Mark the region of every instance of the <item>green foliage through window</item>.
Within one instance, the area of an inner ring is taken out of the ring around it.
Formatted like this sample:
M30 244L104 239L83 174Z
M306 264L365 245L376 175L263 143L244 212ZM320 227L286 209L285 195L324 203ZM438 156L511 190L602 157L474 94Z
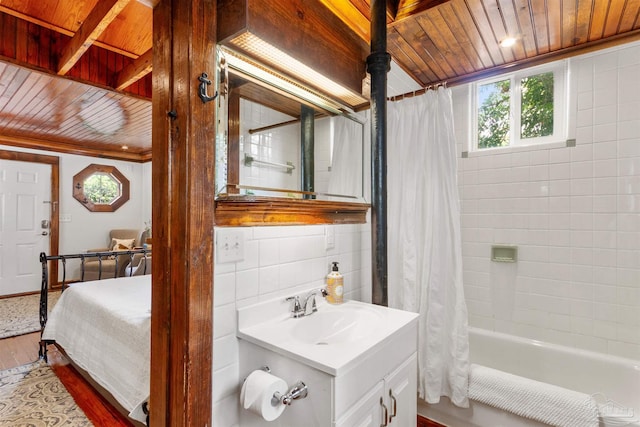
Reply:
M481 149L517 145L528 145L533 143L550 141L551 138L560 137L560 133L563 128L562 117L558 114L563 108L562 100L555 99L558 93L563 93L564 78L559 71L561 64L552 71L548 69L543 72L517 72L497 80L491 80L475 84L476 98L477 148Z
M94 173L84 181L84 194L93 204L111 204L114 200L120 196L120 183L109 174L103 173Z
M510 80L503 80L478 86L478 98L479 102L478 117L478 148L509 146L510 102Z
M554 81L552 71L547 73L539 74L521 79L521 138L533 138L553 135L554 118Z

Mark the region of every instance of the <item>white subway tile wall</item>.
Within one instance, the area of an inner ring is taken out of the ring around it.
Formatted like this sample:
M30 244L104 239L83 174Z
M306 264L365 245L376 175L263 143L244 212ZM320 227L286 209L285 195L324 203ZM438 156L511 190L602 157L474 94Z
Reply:
M243 185L283 189L299 189L300 151L300 145L301 131L299 122L258 132L250 133L253 130L291 121L295 118L259 104L241 98L240 103L241 126L240 133L240 154L241 158L240 181ZM329 117L315 119L314 131L315 137L315 190L319 192L327 192L329 183L331 158L332 123ZM292 163L295 167L293 174L285 173L281 168L264 166L259 164L244 165L243 159L245 154L259 160L281 164ZM260 190L253 190L255 194L260 194Z
M236 263L215 263L214 312L213 396L213 425L221 427L231 427L239 424L239 393L240 389L238 343L236 337L236 308L245 305L268 299L287 296L301 292L311 287L323 287L332 261L338 261L345 281L345 298L365 301L371 301L371 242L370 224L357 225L338 225L250 227L236 229L244 234L244 259ZM325 236L327 228L333 228L335 235L335 247L326 249Z
M538 148L527 151L510 151L459 159L459 183L462 211L464 280L470 325L478 327L634 359L640 359L640 78L640 43L636 43L571 59L570 68L577 99L574 126L569 132L576 137L576 147ZM468 150L469 85L453 88L456 132L460 152ZM519 247L517 264L493 263L489 261L491 244L511 244Z

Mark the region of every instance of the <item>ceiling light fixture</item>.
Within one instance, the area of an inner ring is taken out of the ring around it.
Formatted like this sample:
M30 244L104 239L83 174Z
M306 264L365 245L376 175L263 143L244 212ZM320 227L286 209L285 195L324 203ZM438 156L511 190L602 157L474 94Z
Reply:
M278 64L286 73L319 89L325 93L351 106L362 105L368 101L360 94L353 91L334 81L301 62L285 52L249 32L245 32L232 39L229 43L240 51L245 52L250 56L256 58L260 58L261 62L268 64Z
M350 111L349 108L325 96L306 87L298 82L283 75L236 52L225 47L221 47L226 59L229 68L234 70L246 78L258 83L267 84L281 93L286 96L294 97L321 108L335 114L342 114L346 111Z
M507 48L513 46L516 42L516 38L514 37L507 37L500 42L500 46L504 48Z
M92 99L84 99L80 104L79 118L86 127L99 134L106 136L111 136L123 129L127 121L126 113L120 103L119 99L108 95L96 100Z

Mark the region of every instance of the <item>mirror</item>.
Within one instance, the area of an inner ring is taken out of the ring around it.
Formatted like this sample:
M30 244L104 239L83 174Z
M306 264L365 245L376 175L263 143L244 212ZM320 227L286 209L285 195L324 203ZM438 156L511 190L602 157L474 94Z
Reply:
M230 67L221 91L218 116L220 127L216 143L216 178L217 198L233 196L261 196L295 199L329 200L339 202L366 203L364 186L364 121L355 114L341 115L337 109L325 109L311 102L296 97L278 88L269 85Z

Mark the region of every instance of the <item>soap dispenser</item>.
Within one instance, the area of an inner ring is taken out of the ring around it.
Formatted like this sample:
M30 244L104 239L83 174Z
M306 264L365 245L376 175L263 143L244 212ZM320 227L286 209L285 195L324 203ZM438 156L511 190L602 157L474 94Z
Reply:
M328 303L335 304L339 304L343 303L343 275L339 272L338 267L338 262L332 262L332 267L331 271L327 276L326 282L327 286L327 294L326 299Z

